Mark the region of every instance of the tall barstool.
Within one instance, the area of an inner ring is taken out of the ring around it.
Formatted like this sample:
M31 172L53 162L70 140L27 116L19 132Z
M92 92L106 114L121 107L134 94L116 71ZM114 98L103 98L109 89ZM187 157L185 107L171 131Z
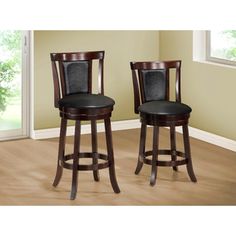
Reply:
M61 121L58 158L56 175L53 184L55 187L59 184L64 168L72 170L72 186L70 200L75 199L77 191L78 171L84 171L93 170L94 181L99 181L99 170L105 168L109 168L110 182L115 193L119 193L120 191L116 178L112 138L111 125L110 119L115 101L109 97L104 96L103 69L104 65L104 51L89 51L91 52L55 53L51 53L52 70L53 74L54 90L54 106L59 109ZM92 152L80 152L81 121L91 121L91 130ZM96 121L98 120L104 120L105 125L105 129L107 149L107 154L98 153L97 140L97 130ZM73 154L65 154L67 120L75 120L74 147ZM92 61L98 61L98 94L92 94ZM92 164L79 164L80 158L92 158ZM67 162L72 159L74 164Z
M175 61L147 62L131 62L130 64L132 72L133 85L134 89L134 103L135 113L140 114L141 128L138 163L134 174L138 174L141 170L144 163L152 166L151 170L150 185L154 186L156 182L157 172L157 166L172 166L174 171L178 170L177 166L182 165L186 165L189 176L192 182L197 182L192 165L188 128L189 117L192 110L188 105L181 103L180 71L181 67L181 61ZM170 127L170 149L159 149L158 143L159 129L160 126ZM184 149L184 153L176 150L176 142L175 127L177 126L182 126L183 131ZM153 145L152 150L146 151L145 148L147 124L153 127ZM170 73L170 69L175 70L175 101L170 101L169 83ZM172 159L168 161L158 160L158 155L169 155ZM150 160L149 156L153 156Z

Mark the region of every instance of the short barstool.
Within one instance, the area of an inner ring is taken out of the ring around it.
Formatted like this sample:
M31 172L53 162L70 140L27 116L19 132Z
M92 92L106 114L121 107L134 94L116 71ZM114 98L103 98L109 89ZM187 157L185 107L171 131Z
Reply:
M109 97L104 96L103 74L104 60L104 51L93 51L89 52L61 53L50 53L51 58L53 75L54 89L54 106L60 110L61 123L58 158L56 175L53 184L54 188L58 185L62 176L63 168L70 169L72 170L72 186L70 200L75 199L77 192L78 171L84 171L93 170L94 181L99 181L99 169L109 168L110 182L115 193L119 193L120 191L116 178L112 138L111 125L110 119L115 101ZM91 121L91 130L92 152L80 152L81 121ZM104 120L107 149L107 154L98 153L97 140L97 128L96 124L97 120ZM67 120L75 120L74 147L73 154L65 154ZM92 94L92 61L98 61L98 94ZM92 158L92 164L80 164L79 161L82 158ZM69 163L72 158L73 164Z
M132 74L134 93L134 103L135 113L140 114L141 127L139 151L138 163L134 174L139 174L144 163L152 166L151 170L150 185L154 186L156 182L157 172L157 166L171 166L175 172L178 170L178 166L183 165L187 165L187 171L192 182L197 182L192 165L188 128L188 121L192 110L188 105L181 103L180 77L181 61L175 61L149 62L132 62L130 63ZM170 127L170 149L159 149L158 141L159 133L159 127ZM178 151L176 149L176 126L182 126L183 132L184 148L184 152ZM153 128L153 143L152 150L146 151L145 148L147 125L152 126ZM169 90L170 70L175 70L175 101L170 101ZM158 155L169 155L171 160L164 161L158 160ZM148 157L152 155L152 159Z

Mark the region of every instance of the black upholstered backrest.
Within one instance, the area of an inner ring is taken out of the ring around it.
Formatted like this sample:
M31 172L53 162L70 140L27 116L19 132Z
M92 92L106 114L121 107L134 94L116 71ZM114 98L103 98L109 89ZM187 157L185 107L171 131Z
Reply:
M132 72L133 85L134 91L134 103L135 113L138 113L138 107L143 103L151 101L160 100L169 100L170 98L169 94L170 94L169 78L170 73L170 69L175 69L176 73L175 74L175 95L176 101L181 102L180 83L180 73L181 63L180 59L175 61L145 62L131 62L130 64Z
M143 93L144 101L146 102L154 100L165 100L166 98L166 87L167 83L166 78L166 70L162 69L160 70L140 70L140 74L139 78L141 78L140 83L141 81L143 89Z
M94 60L98 60L98 94L104 94L103 75L104 55L104 51L91 51L91 52L59 53L50 53L51 58L53 75L54 89L54 103L55 107L58 107L58 101L65 96L72 94L83 93L92 93L92 65Z
M89 68L90 70L89 65L90 66L88 61L80 61L76 62L62 62L63 68L63 75L65 82L65 91L66 95L78 93L88 93L89 91Z

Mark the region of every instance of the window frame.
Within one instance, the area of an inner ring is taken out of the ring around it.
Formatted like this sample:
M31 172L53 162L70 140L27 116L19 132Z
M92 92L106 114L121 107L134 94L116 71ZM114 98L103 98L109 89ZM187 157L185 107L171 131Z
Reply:
M236 61L229 60L225 59L212 56L211 55L211 31L206 31L205 38L206 42L205 42L206 47L205 49L206 61L212 62L225 65L236 66Z
M21 54L22 59L21 78L22 82L21 93L21 104L22 108L21 117L21 128L17 129L4 130L0 131L0 141L11 140L29 137L30 131L30 65L31 43L31 32L29 31L22 31L22 56Z

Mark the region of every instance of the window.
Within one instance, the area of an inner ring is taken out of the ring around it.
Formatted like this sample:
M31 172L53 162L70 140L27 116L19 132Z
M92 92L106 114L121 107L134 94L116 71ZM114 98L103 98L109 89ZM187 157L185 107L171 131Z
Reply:
M232 65L236 65L236 30L225 30L221 31L207 31L206 34L206 60L214 62Z
M7 30L3 31L0 31L0 140L13 139L28 136L29 124L28 112L29 102L29 32L14 30Z

